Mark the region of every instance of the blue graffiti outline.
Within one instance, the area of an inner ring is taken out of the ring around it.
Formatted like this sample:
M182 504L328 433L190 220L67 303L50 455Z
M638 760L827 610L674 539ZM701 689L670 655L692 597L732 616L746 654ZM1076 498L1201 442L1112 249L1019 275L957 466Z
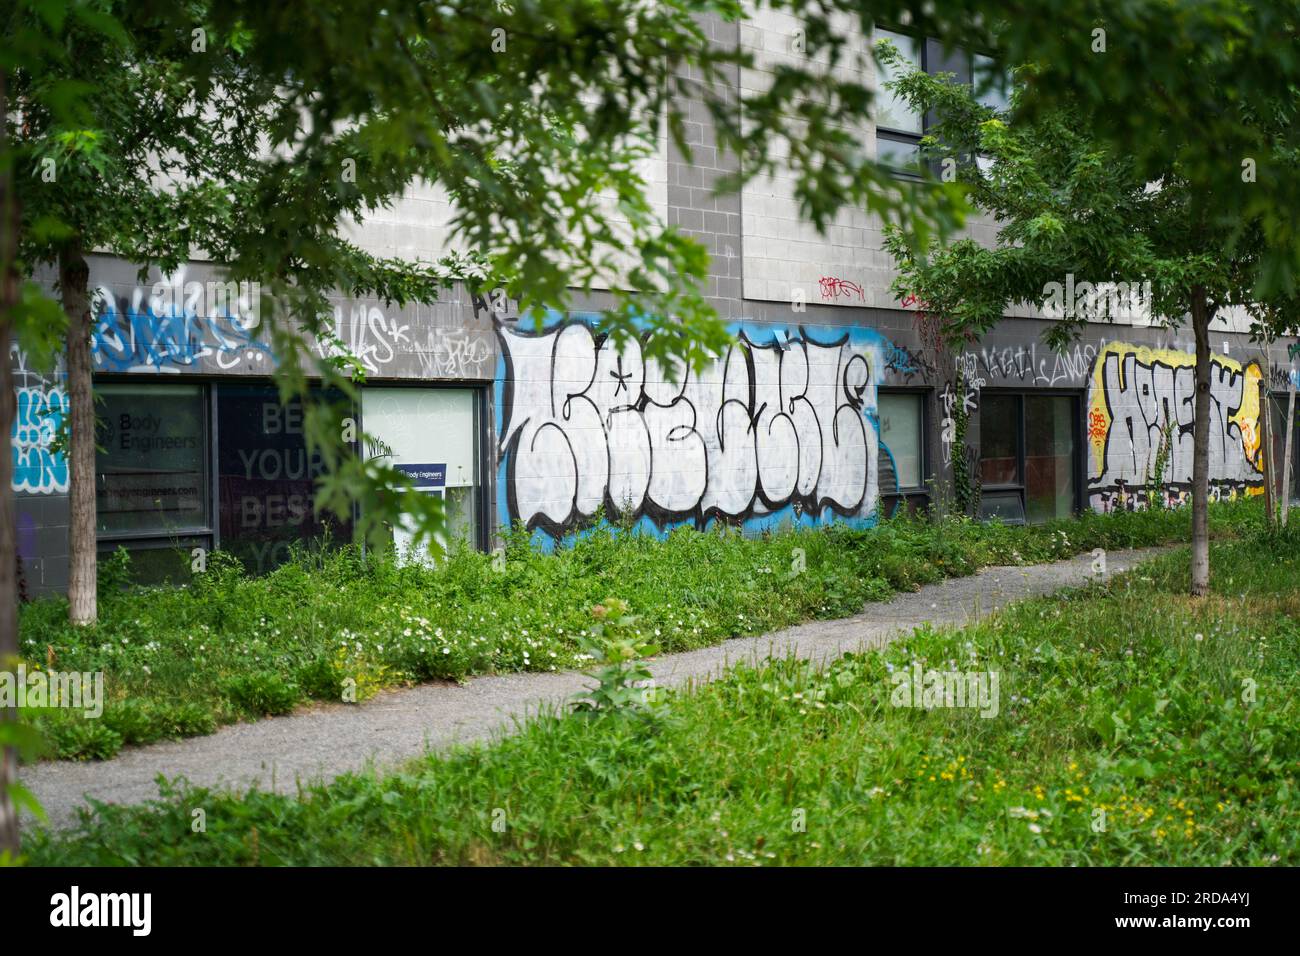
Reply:
M68 492L69 464L65 454L51 450L50 445L57 436L68 413L67 399L63 386L59 384L51 387L20 387L15 389L15 417L11 428L10 447L12 467L11 488L16 493L37 495L60 494Z
M847 337L845 344L871 352L873 357L871 399L861 410L864 418L872 428L879 446L878 388L885 369L885 356L898 347L877 329L863 326L826 326L747 323L742 320L727 325L727 331L737 340L742 332L753 346L783 348L786 342L800 339L822 345ZM859 516L836 515L828 504L814 514L808 511L796 512L794 504L788 503L774 510L734 522L711 516L703 521L702 531L712 529L720 522L738 526L745 535L754 536L784 528L813 528L840 522L854 528L872 528L880 520L879 509L873 501L871 513ZM592 313L562 313L550 309L540 324L520 322L521 329L531 335L545 335L569 324L584 323L593 328L599 321L599 315ZM546 552L584 538L599 529L612 526L607 520L569 532L557 539L540 527L531 531L530 542L534 548ZM504 427L507 361L504 349L499 349L493 385L495 435L499 446ZM504 529L514 524L508 504L508 455L501 455L497 463L496 478L497 525ZM661 523L643 514L630 526L634 533L663 537L680 528L700 528L695 518L688 518Z
M256 326L245 329L241 319L227 308L225 312L209 316L199 315L194 309L182 309L173 305L170 310L159 314L146 304L143 308L119 307L118 300L112 296L104 296L96 313L92 337L92 358L98 368L107 371L121 372L149 367L161 371L165 365L195 367L203 357L210 355L221 356L240 352L261 353L275 363L271 347L255 337Z

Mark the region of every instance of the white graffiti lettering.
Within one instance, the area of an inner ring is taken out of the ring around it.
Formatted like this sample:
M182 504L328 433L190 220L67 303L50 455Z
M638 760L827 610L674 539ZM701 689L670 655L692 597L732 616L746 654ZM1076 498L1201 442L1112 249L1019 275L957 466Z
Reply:
M629 341L621 351L580 321L535 334L499 328L505 370L501 458L510 518L558 536L585 525L603 507L607 512L649 517L659 528L678 521L750 521L789 507L794 516L864 518L874 514L877 492L876 376L882 367L883 338L868 330L857 330L858 343L842 330L814 336L802 329L785 339L758 345L742 333L737 342L700 374L690 371L673 384L656 363L645 361L639 341Z

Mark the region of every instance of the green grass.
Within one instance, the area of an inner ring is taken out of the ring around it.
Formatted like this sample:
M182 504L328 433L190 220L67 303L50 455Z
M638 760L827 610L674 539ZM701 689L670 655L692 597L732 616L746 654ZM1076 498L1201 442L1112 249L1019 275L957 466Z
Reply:
M1048 561L1099 547L1113 549L1185 540L1190 523L1187 510L1095 516L1030 529L956 520L933 523L900 517L863 532L844 527L791 531L752 540L728 529L702 533L684 529L662 539L604 528L551 555L532 551L524 534L511 536L503 570L487 555L460 549L437 569L361 560L355 551L307 554L267 576L248 578L234 559L216 554L187 587L125 588L125 553L101 566L100 622L84 629L68 626L64 600L41 600L23 608L19 633L27 665L106 674L104 718L90 721L63 709L34 715L57 757L109 758L125 744L210 733L221 724L285 712L307 701L363 700L384 687L503 671L568 669L585 665L580 639L590 626L589 607L609 596L623 598L638 612L642 638L671 653L817 618L851 615L869 601L986 566ZM1261 505L1250 500L1213 507L1213 532L1233 535L1262 521Z
M1184 548L1110 581L1017 605L966 629L923 630L878 652L845 656L822 670L792 659L734 670L714 683L673 695L653 713L544 717L497 743L415 761L398 774L354 774L290 797L255 791L241 796L168 786L164 799L142 807L101 807L68 834L38 837L28 849L31 863L68 865L301 864L546 864L1297 865L1300 857L1300 532L1283 536L1250 535L1214 546L1214 594L1200 601L1186 597L1188 552ZM891 672L915 663L941 668L1000 672L1000 713L986 720L972 710L893 707ZM196 807L207 814L203 833L191 827Z

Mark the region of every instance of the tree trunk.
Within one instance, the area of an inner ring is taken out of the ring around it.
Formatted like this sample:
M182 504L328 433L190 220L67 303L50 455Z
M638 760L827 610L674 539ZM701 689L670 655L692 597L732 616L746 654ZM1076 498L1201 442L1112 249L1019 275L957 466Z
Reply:
M1195 368L1194 438L1192 506L1191 593L1194 597L1208 594L1210 573L1208 527L1209 459L1211 357L1209 326L1212 316L1203 289L1196 287L1192 297L1192 321L1195 340L1196 363Z
M1286 527L1290 506L1290 489L1292 462L1295 406L1296 396L1295 386L1288 367L1288 400L1286 416L1284 423L1285 434L1281 497L1282 508L1280 521L1282 527Z
M71 245L59 252L59 277L61 298L68 321L66 390L70 408L70 440L68 449L70 525L69 530L69 620L76 625L94 624L97 616L95 457L95 416L91 379L91 315L88 291L89 269L79 246Z
M17 609L17 569L16 526L12 483L13 461L11 449L6 446L0 456L0 670L16 671L19 651ZM7 446L11 442L16 410L16 402L10 352L13 332L11 312L17 300L17 276L9 273L11 261L6 248L4 287L0 304L0 434L4 434ZM16 808L10 796L9 787L17 780L17 753L13 747L0 748L0 855L16 856L19 848L19 823ZM17 720L17 709L8 707L0 711L0 722Z
M1260 443L1261 469L1264 476L1264 503L1268 527L1274 527L1277 521L1276 492L1277 477L1273 449L1273 434L1271 418L1271 400L1266 389L1261 389L1261 411L1260 420L1261 430ZM1272 370L1266 343L1265 350L1266 368L1264 378L1264 382L1271 382Z
M16 401L10 352L13 335L13 312L19 301L19 283L16 259L19 215L10 166L6 163L0 170L0 435L4 436L6 446L0 454L0 670L13 666L19 651L17 616L17 565L16 534L12 480L13 459L10 446L16 410ZM19 824L17 812L10 795L10 785L16 782L17 756L13 747L0 748L0 853L16 856L19 848ZM0 70L0 118L9 116L4 73ZM16 720L16 708L4 708L0 713L0 721ZM0 156L7 156L4 122L0 122Z

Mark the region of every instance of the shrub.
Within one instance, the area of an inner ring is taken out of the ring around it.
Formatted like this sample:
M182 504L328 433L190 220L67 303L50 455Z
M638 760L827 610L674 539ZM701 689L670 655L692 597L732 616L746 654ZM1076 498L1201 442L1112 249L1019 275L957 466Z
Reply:
M216 716L206 705L197 702L156 703L151 709L151 716L160 738L176 739L210 734L215 731L217 724Z
M132 580L131 558L126 548L119 546L112 555L99 561L97 567L97 589L101 599L123 591L129 586Z
M312 699L326 701L341 701L344 696L346 675L342 669L336 666L332 658L323 654L302 665L295 672L295 680L306 696Z
M272 671L260 671L226 678L222 686L226 697L236 710L251 716L270 716L286 714L294 708L302 697L298 686Z
M121 737L123 744L136 745L154 742L166 736L160 727L156 714L157 707L146 702L132 699L128 699L107 704L102 717L104 723Z
M61 759L94 760L104 760L116 756L123 744L123 737L102 719L87 718L80 714L65 713L57 717L43 721L40 726L56 756Z

